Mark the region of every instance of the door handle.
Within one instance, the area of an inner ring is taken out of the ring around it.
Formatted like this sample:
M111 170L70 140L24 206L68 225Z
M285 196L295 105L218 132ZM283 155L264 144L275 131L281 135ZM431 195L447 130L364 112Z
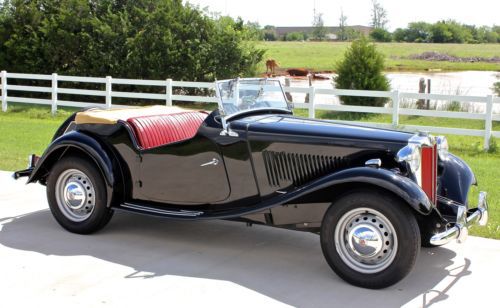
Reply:
M217 158L213 158L211 161L204 163L200 165L202 167L211 165L215 165L214 166L218 165L219 161Z

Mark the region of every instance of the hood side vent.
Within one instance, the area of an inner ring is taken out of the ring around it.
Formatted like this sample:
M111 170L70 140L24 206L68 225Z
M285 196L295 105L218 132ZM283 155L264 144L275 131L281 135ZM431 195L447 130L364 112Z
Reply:
M347 167L348 163L346 158L331 156L292 153L268 151L263 151L262 153L269 185L279 187L287 186L291 184L296 187L300 186L310 181L337 170Z

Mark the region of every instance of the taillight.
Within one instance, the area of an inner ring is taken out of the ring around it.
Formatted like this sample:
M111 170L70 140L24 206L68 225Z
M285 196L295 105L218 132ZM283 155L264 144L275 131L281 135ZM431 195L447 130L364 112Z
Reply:
M437 188L437 160L438 152L437 145L435 144L432 146L423 146L421 149L421 186L424 191L432 202L435 203L437 198L436 192Z

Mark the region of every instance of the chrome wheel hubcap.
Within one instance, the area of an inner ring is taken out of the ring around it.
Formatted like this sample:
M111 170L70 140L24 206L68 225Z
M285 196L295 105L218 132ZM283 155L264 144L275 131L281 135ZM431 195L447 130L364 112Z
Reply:
M350 211L343 215L336 226L334 237L337 251L344 262L351 268L362 273L376 273L381 271L388 267L394 259L397 251L397 238L395 230L391 223L384 215L377 211L369 208L359 208Z
M68 169L61 173L61 174L57 180L55 190L57 204L64 216L73 221L78 222L84 221L86 219L93 213L95 206L95 192L93 184L85 173L76 169Z

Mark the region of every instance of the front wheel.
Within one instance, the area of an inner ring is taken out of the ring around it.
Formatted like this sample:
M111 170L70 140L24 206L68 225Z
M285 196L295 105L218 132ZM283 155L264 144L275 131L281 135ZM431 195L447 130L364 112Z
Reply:
M47 196L50 209L54 217L59 224L70 232L82 234L88 234L97 231L106 225L114 212L106 206L106 186L101 174L97 167L89 161L75 156L68 156L57 162L50 172L47 182Z
M414 265L420 248L420 235L417 222L413 214L406 204L392 195L377 191L360 191L346 194L338 200L329 208L324 217L321 229L321 244L324 255L329 265L341 278L354 285L367 288L378 289L387 287L394 284L402 279L410 272Z

